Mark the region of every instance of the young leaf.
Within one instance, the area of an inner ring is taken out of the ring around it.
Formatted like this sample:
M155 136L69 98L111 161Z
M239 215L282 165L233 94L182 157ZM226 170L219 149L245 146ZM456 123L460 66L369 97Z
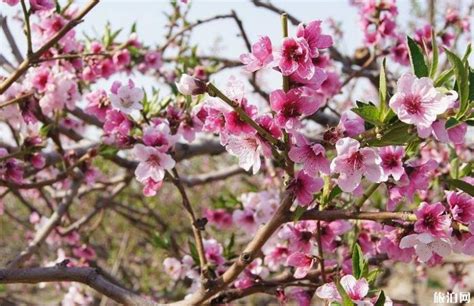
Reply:
M373 287L374 284L377 278L377 277L381 271L381 269L372 269L367 275L366 279L369 284L370 287Z
M446 121L445 126L445 128L448 129L457 125L461 123L456 119L457 118L451 117Z
M328 197L327 199L327 203L331 202L335 197L342 193L342 191L339 186L336 185L330 192Z
M356 279L359 279L366 276L368 272L368 265L364 257L364 255L360 247L356 242L353 246L352 253L352 269L353 274Z
M338 291L342 299L342 305L345 306L353 306L354 304L351 299L348 295L344 288L342 286L339 281L336 281L335 283Z
M408 36L407 37L407 41L409 49L409 56L413 71L416 76L420 78L423 77L427 77L428 75L428 68L426 64L425 59L420 47L418 45L413 39Z
M437 71L438 63L439 52L436 39L436 34L433 27L431 35L432 39L432 59L429 76L433 79Z
M190 249L190 254L194 261L196 265L200 265L200 261L196 246L190 241L188 241L189 251Z
M386 299L383 289L380 293L378 298L374 305L375 306L384 306L386 301Z
M379 99L380 107L379 120L383 123L386 115L387 103L387 89L386 78L385 67L386 59L384 58L382 62L380 70L379 87Z
M469 163L467 163L464 167L463 166L459 172L459 178L465 177L466 176L470 176L473 169L473 163L471 162Z
M453 67L455 72L460 104L459 113L458 111L457 117L458 119L462 118L468 109L469 100L469 73L468 69L463 62L458 56L446 49L445 49L448 59Z
M470 68L469 71L469 101L474 101L474 69Z
M449 184L467 193L472 196L474 196L474 186L464 181L456 179L452 179L454 180L449 180Z
M379 147L391 145L403 145L411 141L412 138L409 132L410 130L410 126L405 124L401 124L392 128L383 134L382 138L378 139L374 139L368 142L369 145Z
M451 160L450 165L450 176L454 179L459 179L460 162L458 158L455 158Z
M352 108L352 111L357 114L367 122L368 122L376 126L378 126L382 124L381 120L379 119L380 117L380 111L376 106L369 104L362 103L358 103L359 106L356 108Z
M168 248L170 244L169 237L168 237L165 235L162 236L159 232L157 232L153 235L152 240L152 245L157 248L165 249L169 249Z

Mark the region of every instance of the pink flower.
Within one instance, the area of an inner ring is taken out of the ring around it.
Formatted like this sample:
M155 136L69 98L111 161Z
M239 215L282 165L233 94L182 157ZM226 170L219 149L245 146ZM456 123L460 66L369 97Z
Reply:
M308 88L301 88L292 89L286 93L282 90L275 90L270 95L270 99L271 109L277 113L275 117L276 123L279 126L288 130L291 130L300 126L300 122L301 116L308 116L314 114L324 103L323 96Z
M358 141L351 138L341 138L336 144L337 157L332 162L330 167L332 173L339 173L339 176L337 180L339 186L344 192L353 192L359 184L363 175L365 175L367 179L373 182L381 182L383 179L383 173L381 165L382 160L375 150L370 148L360 148L360 144Z
M317 143L311 144L304 136L300 135L296 135L296 144L292 146L288 154L289 158L294 162L303 164L303 170L308 174L312 176L316 175L319 171L325 174L329 174L329 162L325 154L325 150L322 145Z
M445 209L443 205L439 202L434 204L429 204L424 201L415 213L417 217L417 221L415 223L415 231L419 233L423 233L427 232L436 237L443 237L447 235L447 232L451 223L449 216L445 214Z
M303 171L299 171L296 175L295 179L290 188L294 188L293 189L296 195L297 201L303 206L307 206L312 202L313 198L313 194L320 190L324 184L324 180L318 177L313 177L308 175Z
M315 234L317 230L317 223L314 221L300 221L293 225L288 225L282 229L279 233L280 238L288 241L288 250L291 252L299 252L310 253L316 241L315 238L316 238Z
M247 171L252 170L253 174L256 174L259 170L261 166L261 160L260 155L263 154L263 147L261 141L254 135L249 134L245 134L241 136L233 136L229 137L226 147L226 150L232 155L238 157L239 161L239 166Z
M225 127L227 131L231 134L237 135L244 134L255 133L254 128L244 121L236 111L229 111L224 114L225 118ZM257 110L255 106L249 104L245 98L242 98L240 105L241 107L249 117L253 118L256 114Z
M106 113L106 117L103 128L107 136L111 136L117 140L121 139L124 140L129 137L127 136L131 130L133 123L129 120L125 114L117 110L110 109Z
M409 174L402 176L402 181L408 181L400 187L399 191L403 195L411 199L412 199L414 194L416 190L427 190L431 179L434 175L434 170L438 167L438 163L435 160L431 159L424 163L420 164L420 162L412 163L408 163ZM405 179L408 177L408 180Z
M157 193L161 188L163 184L163 181L155 181L151 178L147 178L143 183L144 184L143 191L144 196L149 197L155 196Z
M314 74L315 68L310 55L311 51L307 41L303 38L285 38L283 41L283 45L280 54L279 64L278 65L283 75L288 76L296 72L301 78L307 79L311 79Z
M327 78L322 82L321 87L321 92L327 97L331 97L339 93L342 85L338 74L334 72L326 72Z
M299 24L297 31L297 37L304 38L307 42L309 49L311 58L319 57L319 49L325 49L331 47L333 43L332 39L330 35L325 35L321 34L321 20L315 20L310 22L305 26L303 23Z
M41 66L41 67L31 70L31 72L26 76L29 78L32 85L38 92L43 93L47 91L48 85L53 84L54 84L54 78L51 69L45 66Z
M287 262L286 264L289 266L296 267L294 275L295 278L298 279L304 278L312 268L315 262L314 258L303 253L299 252L295 252L288 257Z
M379 242L377 246L379 253L386 253L390 259L403 262L410 262L414 254L413 250L409 248L401 249L399 246L401 237L401 233L398 229L394 229L389 232L384 234L382 238Z
M428 262L433 256L433 252L438 255L444 257L448 256L451 252L451 246L448 239L444 238L437 238L433 236L428 233L424 233L420 234L413 234L403 237L400 242L400 249L414 248L419 260L424 263Z
M304 86L314 90L317 90L321 88L322 84L326 81L327 77L327 73L322 69L319 67L315 66L315 71L313 75L310 79L306 79L301 77L296 73L294 73L290 75L290 79L292 84Z
M349 297L353 302L360 302L365 298L368 293L369 289L369 285L366 279L362 278L358 280L352 275L345 275L340 279L340 283ZM342 299L340 295L334 282L322 285L316 289L316 295L322 299L326 299L332 301L337 301L341 303Z
M439 115L445 112L457 98L457 93L451 90L450 95L445 95L441 93L434 87L431 79L425 77L419 79L410 73L406 73L401 76L397 83L397 90L395 94L390 100L389 105L401 121L408 124L412 124L416 125L418 129L429 128Z
M347 232L351 230L352 226L350 223L344 220L338 220L330 222L321 222L321 241L323 249L324 250L329 252L333 252L335 248L336 248L338 244L337 242L341 240L340 236Z
M204 214L209 223L215 225L217 228L222 229L228 229L231 225L232 227L232 215L224 209L220 208L221 209L214 209L216 210L209 209L205 209L205 210Z
M163 262L163 267L166 274L172 278L170 279L176 280L180 279L184 271L182 270L182 266L181 262L177 259L172 257L167 257Z
M138 181L143 182L147 179L150 178L156 182L163 181L165 174L165 170L171 170L175 165L175 161L167 154L165 154L153 147L145 146L141 144L136 144L133 149L134 156L138 159L139 163L135 171L136 176Z
M129 51L127 50L129 49L123 49L114 54L112 59L114 64L119 67L123 68L129 65L131 60L131 56Z
M182 74L180 80L176 84L176 86L179 92L184 95L197 95L205 93L207 88L206 84L202 81L189 75L185 74Z
M382 147L379 151L380 156L382 160L381 164L383 171L383 181L386 181L391 174L395 181L399 181L401 177L405 172L403 165L403 161L402 160L405 154L405 151L403 147L393 146L388 146L386 147Z
M21 183L23 179L23 169L20 165L19 161L13 158L11 158L4 160L0 161L0 179L8 181L12 181L16 183ZM0 158L9 155L8 151L4 148L0 148Z
M90 247L84 244L82 246L74 248L73 251L74 256L81 259L88 261L93 260L96 258L96 253L93 248Z
M93 115L103 122L105 121L107 112L110 108L110 101L105 91L100 89L86 95L85 97L88 102L88 104L84 111L87 113Z
M441 119L434 122L431 127L434 137L439 141L445 143L451 142L455 144L463 144L467 130L467 123L462 123L448 129L444 126L446 125L446 120Z
M255 232L258 226L257 222L256 221L255 215L253 210L248 208L243 209L245 210L239 210L241 209L234 210L233 214L232 215L232 219L236 226L240 228L245 229L246 232L250 232L251 233Z
M241 62L246 65L245 69L249 72L253 72L263 68L270 64L273 60L272 49L272 45L271 41L268 36L260 37L258 41L252 45L252 53L242 54L240 57Z
M449 205L450 210L454 220L467 224L470 222L474 221L474 198L471 196L462 192L449 191L447 194L447 201Z
M306 290L302 288L297 288L297 287L292 289L289 295L296 303L296 305L301 306L311 306L311 301L313 296L313 292L309 290ZM285 305L286 300L286 296L284 294L284 290L282 290L282 292L278 298L282 305ZM277 291L277 295L279 294Z
M407 45L405 40L401 37L397 38L396 44L390 49L393 60L398 63L405 66L409 65L409 57Z
M225 126L226 121L225 116L226 113L232 110L230 107L221 103L213 98L209 98L203 102L194 109L196 116L203 124L202 130L206 132L215 133L220 133L222 137L222 132Z
M266 254L265 259L265 263L269 268L270 270L274 271L278 270L281 265L285 263L290 252L289 252L288 248L284 246L279 245L271 249L271 253Z
M145 55L144 59L147 66L148 67L152 69L159 69L162 65L163 64L162 60L161 53L160 53L156 51L148 51Z
M144 98L144 93L143 89L136 88L132 80L128 80L128 85L123 85L117 81L112 85L112 93L110 96L112 106L126 114L131 114L135 110L141 110L143 107L140 101Z
M204 240L203 243L206 259L213 264L217 265L221 265L225 263L225 261L223 255L223 249L222 245L218 243L215 239L211 239L207 240Z
M360 134L365 131L365 121L359 116L353 112L349 110L344 112L343 112L341 116L339 125L341 126L344 131L345 135L349 137L354 137Z
M55 2L52 0L29 0L31 7L34 10L32 11L49 10L55 7Z
M166 152L176 143L177 139L171 135L170 128L166 122L161 122L154 125L145 127L143 130L143 143L148 146L151 146L156 148L160 151L164 153Z

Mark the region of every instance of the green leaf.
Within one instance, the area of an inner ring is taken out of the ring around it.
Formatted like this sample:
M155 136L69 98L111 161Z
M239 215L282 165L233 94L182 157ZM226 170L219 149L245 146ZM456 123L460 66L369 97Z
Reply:
M407 35L407 41L409 49L409 56L413 71L414 74L419 78L428 76L428 68L426 64L424 56L421 49L417 43L411 38Z
M170 242L169 237L166 236L168 235L164 235L162 236L159 232L155 232L152 238L152 244L155 248L168 249L169 245L170 247Z
M379 126L383 123L380 119L380 111L375 105L363 103L359 101L358 102L358 107L356 108L352 108L352 111L357 114L363 119L367 122L368 122L376 126Z
M454 179L459 179L459 170L460 162L458 158L453 158L450 163L450 176Z
M463 166L459 172L459 177L457 178L462 178L466 176L470 176L473 169L473 163L469 162L471 163L467 163L464 167Z
M445 51L447 55L448 59L453 67L455 72L460 104L459 113L458 111L457 117L458 119L462 118L468 109L469 100L469 73L468 69L460 58L456 55L450 51L445 48Z
M469 71L469 101L474 101L474 69L470 68Z
M384 306L385 302L386 302L386 298L383 289L380 293L378 298L374 305L375 306Z
M472 196L474 196L474 186L464 181L458 179L454 179L448 181L450 185L455 187L467 193Z
M451 117L446 121L445 126L445 128L448 129L453 127L461 123L462 122L459 122L456 118L452 117Z
M224 251L224 257L227 259L231 259L235 255L233 251L233 248L235 244L235 235L233 232L232 234L228 244L225 246Z
M364 255L360 247L356 242L353 246L352 251L352 271L355 278L358 279L367 276L368 272L368 264L364 257Z
M393 127L383 134L382 138L378 139L372 139L367 143L371 146L379 147L391 145L404 145L410 142L412 138L409 132L411 127L405 124L398 124Z
M138 23L134 22L131 27L130 33L136 33L137 29L137 24Z
M200 266L200 261L197 249L193 242L189 241L188 240L189 251L190 249L190 254L194 261L196 265Z
M105 158L110 158L116 156L119 150L115 147L104 144L101 144L99 148L99 155L104 157Z
M349 297L347 293L338 280L338 281L335 282L337 289L342 299L342 306L353 306L354 304L350 297Z
M326 202L327 203L331 202L335 197L342 193L342 191L339 186L336 185L330 192Z
M47 138L54 127L54 124L52 123L50 124L48 124L42 125L39 131L39 135L43 137L43 138Z
M453 67L451 67L451 68L442 72L434 82L434 87L439 87L446 83L454 74L455 72ZM472 46L470 43L467 47L462 59L462 62L467 62L467 61L472 50Z
M436 34L434 29L433 27L431 35L432 39L432 59L429 76L433 79L436 74L438 65L439 51L436 38Z
M374 284L378 276L378 275L381 271L381 269L374 269L368 273L366 279L369 284L370 287L373 287Z
M380 69L379 86L379 98L380 108L379 121L384 122L386 114L387 108L387 89L386 76L385 69L386 59L384 58L381 65Z

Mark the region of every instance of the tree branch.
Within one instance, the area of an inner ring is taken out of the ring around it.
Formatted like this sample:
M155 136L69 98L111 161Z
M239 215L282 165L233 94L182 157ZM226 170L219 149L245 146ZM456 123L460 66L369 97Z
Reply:
M204 302L225 288L238 277L243 270L256 258L262 247L272 235L285 221L289 210L294 200L294 196L290 191L286 191L283 195L281 203L277 210L269 222L259 228L259 229L252 240L246 247L239 257L220 278L216 280L214 285L207 289L202 287L187 299L179 302L173 303L170 305L198 305Z
M119 303L126 305L159 305L148 299L146 299L130 291L111 282L101 275L97 269L82 267L69 267L57 266L55 267L29 268L25 269L0 269L0 284L11 284L20 283L33 284L45 282L78 282L87 285L95 290Z
M17 268L23 264L26 261L36 252L52 231L59 223L61 219L66 213L69 207L72 203L77 193L82 181L81 179L75 179L73 183L68 195L66 196L56 210L50 217L47 221L36 233L33 239L29 244L27 248L24 250L15 258L8 264L8 268Z

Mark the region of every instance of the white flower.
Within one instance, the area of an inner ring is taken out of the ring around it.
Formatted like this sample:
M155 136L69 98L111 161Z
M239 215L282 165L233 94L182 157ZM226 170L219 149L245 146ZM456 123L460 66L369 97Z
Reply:
M135 87L133 81L129 80L128 85L118 85L114 84L113 89L113 93L109 96L113 107L121 111L126 114L130 114L134 110L141 110L143 107L140 101L144 98L144 93L142 89Z
M435 237L427 233L423 233L421 234L413 234L406 236L401 239L399 247L402 249L411 248L413 247L418 257L421 262L425 262L429 261L433 254L433 252L443 257L448 256L451 252L451 246L448 239Z
M226 146L227 151L231 154L239 158L239 166L247 171L248 171L252 168L254 175L258 172L261 166L260 156L262 152L262 148L259 141L255 136L251 135L244 135L240 137L234 136L230 137Z
M200 80L186 74L182 74L180 80L176 84L178 91L184 95L196 95L204 93L206 90L206 84Z

